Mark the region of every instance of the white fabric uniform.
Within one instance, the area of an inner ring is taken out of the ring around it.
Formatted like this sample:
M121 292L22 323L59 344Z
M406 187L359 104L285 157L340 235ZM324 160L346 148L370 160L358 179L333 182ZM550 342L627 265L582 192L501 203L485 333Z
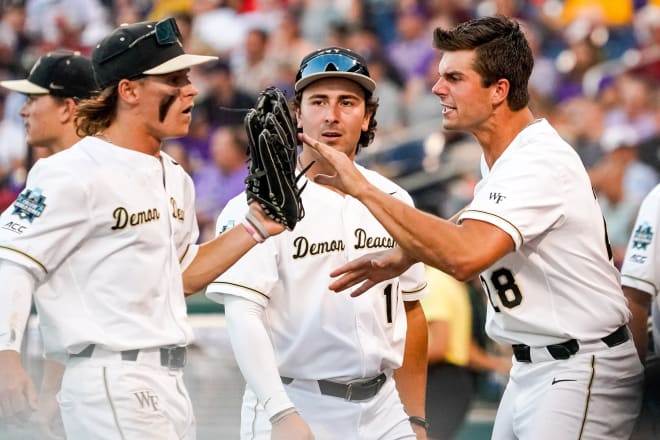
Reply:
M509 233L515 244L515 251L506 255L482 273L480 278L489 301L486 330L493 339L504 344L524 344L530 346L531 363L514 362L509 382L499 408L493 435L493 439L512 439L577 438L582 431L582 438L627 438L639 411L642 368L631 340L611 349L601 339L629 321L629 312L619 284L618 272L610 260L603 218L592 191L588 176L577 154L546 121L541 119L522 130L490 169L482 162L482 179L475 188L474 199L458 220L473 219L490 223ZM555 360L544 346L565 342L572 339L579 341L580 351L568 360ZM565 435L558 435L555 426L561 426ZM569 380L557 383L560 376Z
M162 368L156 350L142 350L136 361L121 361L120 351L175 345L184 346L191 342L194 333L187 319L181 273L196 253L197 225L194 208L194 190L191 179L174 160L162 152L162 159L113 145L93 137L86 137L69 149L38 162L29 174L25 192L0 216L0 257L21 265L33 275L41 287L34 294L46 356L68 364L59 398L69 438L121 438L117 430L122 430L123 438L194 438L194 423L189 400L181 379L181 371ZM68 358L78 352L95 343L96 348L91 358ZM144 426L149 426L149 435L145 437ZM141 397L149 395L150 405ZM85 423L92 418L95 424ZM145 369L154 371L144 375Z
M375 431L365 432L368 426L378 426L384 434L395 435L395 426L402 430L398 435L411 435L412 431L394 386L386 385L375 398L366 402L352 402L320 394L315 381L322 379L343 383L376 376L383 372L391 376L391 372L402 364L407 324L403 301L420 299L427 292L423 265L416 264L400 277L377 285L370 292L353 299L347 293L337 294L327 288L331 281L329 274L340 265L365 254L394 247L395 241L360 202L349 196L344 196L303 178L307 185L302 194L306 217L291 231L286 231L256 246L207 288L207 297L221 303L224 295L240 296L265 307L265 317L280 376L295 379L286 387L289 397L309 424L319 439L330 438L344 439L375 438ZM255 409L255 396L248 384L243 404L242 438L251 438L255 431L264 438L269 438L270 425L261 401ZM245 193L229 202L219 218L217 224L219 232L243 220L247 209ZM412 205L412 199L403 189L375 172L358 167L368 180L381 189Z
M660 283L660 249L656 235L660 225L660 184L647 195L640 207L634 227L627 248L621 271L622 285L634 288L640 291L648 293L654 300L653 309L653 321L654 349L656 354L660 353L660 313L660 298L657 294Z

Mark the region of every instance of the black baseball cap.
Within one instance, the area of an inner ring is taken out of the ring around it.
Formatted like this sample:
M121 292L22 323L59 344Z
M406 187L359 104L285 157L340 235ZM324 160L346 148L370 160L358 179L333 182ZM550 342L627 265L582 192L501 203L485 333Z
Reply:
M97 87L91 61L78 52L66 51L54 51L40 57L32 68L27 79L0 81L0 86L28 95L42 95L49 94L55 96L85 99L97 91Z
M326 77L339 77L348 79L357 83L369 92L373 92L377 84L370 77L365 59L358 54L348 49L339 47L331 47L317 50L305 56L301 62L294 88L297 93L313 82Z
M153 21L147 21L131 24L122 24L102 40L98 44L92 54L92 61L97 81L100 87L104 88L118 82L122 79L133 79L145 75L157 75L169 73L218 59L214 56L186 54L183 49L181 42L181 35L177 25L175 19L170 17L157 22Z

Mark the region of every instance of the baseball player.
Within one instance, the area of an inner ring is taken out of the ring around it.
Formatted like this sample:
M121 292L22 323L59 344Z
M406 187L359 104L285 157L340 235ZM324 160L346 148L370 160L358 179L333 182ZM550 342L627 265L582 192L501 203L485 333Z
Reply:
M635 432L635 439L649 438L649 436L656 436L660 429L658 422L660 403L660 363L658 359L660 352L660 299L657 294L660 283L660 272L658 267L660 255L656 236L660 223L660 185L657 185L646 197L642 203L627 247L621 271L621 281L632 315L630 326L640 359L646 362L646 376L644 404L638 427ZM649 310L652 311L652 356L648 356L649 341L648 322Z
M19 113L24 119L26 130L26 139L29 145L44 147L51 155L68 148L81 139L76 132L74 117L79 101L90 97L97 89L91 61L77 52L65 51L61 50L48 53L37 60L26 79L1 81L0 86L25 95L26 100ZM61 434L61 424L59 420L59 411L55 397L63 371L63 364L48 359L45 363L42 384L40 388L38 410L33 420L42 437L50 438ZM47 292L48 284L43 284L38 295L54 295ZM1 384L8 384L8 381L0 381Z
M656 259L659 257L657 243L654 236L660 225L660 184L649 193L641 204L633 231L628 244L621 271L621 281L624 293L628 299L632 314L630 326L641 361L646 360L648 348L648 315L653 298L658 300L654 307L657 311L660 301L657 296L657 290L660 285L660 273ZM660 323L656 322L659 317L655 314L653 324L653 333L657 335L660 328ZM660 337L653 340L655 353L660 353Z
M527 84L533 63L532 54L518 23L502 16L474 19L447 30L439 28L434 31L434 46L443 51L433 92L439 97L443 110L443 128L471 132L482 146L482 180L476 185L472 202L450 222L416 210L370 184L353 165L322 140L303 134L302 139L334 166L316 181L334 186L362 201L395 239L400 247L344 265L333 272L332 276L344 275L329 286L335 290L363 281L354 294L400 271L412 262L422 261L462 280L479 276L489 303L486 332L499 343L512 345L514 357L509 381L501 400L492 433L492 439L628 439L640 408L642 369L627 327L630 315L620 287L617 269L613 266L602 215L592 192L588 176L575 150L563 140L545 119L535 119L528 106Z
M302 179L305 216L292 231L288 231L253 249L207 288L207 297L218 302L224 302L229 335L238 363L246 382L241 418L241 439L394 439L425 438L424 397L426 370L426 323L418 299L427 292L423 265L416 265L399 277L378 284L356 301L344 295L333 294L327 288L329 270L346 261L374 250L395 247L396 242L360 202L349 196L313 181L314 176L328 171L327 164L305 147L299 157L302 166L314 163ZM295 85L295 107L299 129L325 140L338 152L352 161L360 148L368 145L374 136L377 102L372 96L375 85L362 58L348 49L326 48L311 53L302 60ZM359 167L359 173L368 181L408 206L413 204L410 196L400 187L375 172ZM220 233L240 220L247 210L246 195L242 194L230 201L219 217L217 224Z
M18 356L31 294L46 282L50 289L37 291L35 297L46 356L66 364L58 399L68 439L195 439L195 423L189 398L182 377L187 345L194 335L187 319L183 292L192 293L204 287L256 243L256 238L242 225L209 242L198 246L192 179L160 147L162 139L186 135L197 90L188 79L189 68L216 58L184 53L174 19L155 21L120 26L99 43L92 55L95 76L101 90L98 95L79 104L76 120L79 131L87 136L69 149L39 161L29 173L26 189L0 217L0 355L3 373L0 400L0 417L13 421L24 419L30 411L32 387ZM250 213L271 236L284 228L265 218L259 208L251 204Z

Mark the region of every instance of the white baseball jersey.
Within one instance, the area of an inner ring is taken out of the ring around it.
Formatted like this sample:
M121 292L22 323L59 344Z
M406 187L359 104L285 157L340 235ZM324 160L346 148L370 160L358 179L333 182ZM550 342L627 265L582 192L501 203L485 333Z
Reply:
M197 225L194 208L194 190L191 179L173 159L162 152L162 159L110 144L94 137L86 137L69 149L38 162L29 174L25 190L0 218L0 258L10 260L27 268L40 284L47 283L47 288L38 289L35 296L47 356L62 360L93 343L118 351L174 344L186 345L193 339L192 329L187 321L181 272L196 254Z
M488 335L500 343L541 346L558 343L574 338L580 341L598 340L628 322L630 314L620 287L618 271L611 262L603 218L583 164L576 153L545 120L541 119L522 130L489 170L482 160L482 179L475 188L474 199L458 220L473 219L490 223L509 233L515 244L515 250L497 261L480 275L489 303L486 328Z
M207 297L220 303L224 294L241 296L264 306L268 328L281 375L298 379L332 379L341 381L374 376L385 370L398 368L402 363L407 328L403 301L419 299L427 292L423 264L416 264L399 278L381 283L360 297L351 298L348 293L335 293L326 288L332 281L329 275L334 269L362 255L394 247L396 242L360 202L349 196L343 196L309 180L302 194L305 216L292 231L286 231L257 245L207 288ZM247 211L246 196L242 194L230 201L220 216L217 224L219 232L242 221ZM403 189L375 172L359 167L367 179L379 188L410 204L413 200Z
M647 293L655 298L653 318L653 335L660 335L660 317L658 313L658 307L660 307L660 298L657 294L660 283L660 247L655 236L660 226L660 185L657 185L646 197L640 206L636 221L627 248L621 271L621 284ZM654 337L655 352L660 354L660 337Z

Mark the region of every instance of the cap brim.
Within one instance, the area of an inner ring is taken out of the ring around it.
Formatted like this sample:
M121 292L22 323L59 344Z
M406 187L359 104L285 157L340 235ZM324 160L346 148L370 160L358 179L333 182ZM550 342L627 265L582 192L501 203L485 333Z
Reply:
M364 75L350 72L330 71L326 71L308 75L296 82L294 88L297 93L313 82L324 78L337 77L351 80L357 83L371 93L375 90L376 84L372 79Z
M190 54L182 54L163 63L153 68L144 71L143 73L149 75L155 75L166 74L185 69L201 64L216 60L219 58L215 56L196 55Z
M0 86L1 86L14 91L25 94L49 94L49 90L43 87L37 85L25 79L22 80L12 80L0 81Z

